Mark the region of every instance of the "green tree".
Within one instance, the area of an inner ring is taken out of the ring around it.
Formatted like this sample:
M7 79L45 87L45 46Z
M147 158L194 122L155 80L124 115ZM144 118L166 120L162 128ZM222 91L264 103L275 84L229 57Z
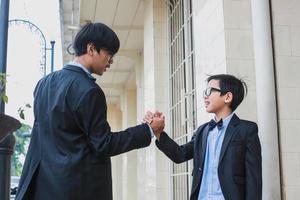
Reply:
M14 135L16 139L15 149L14 153L12 157L12 168L11 166L12 171L12 175L20 176L22 171L23 165L22 159L23 161L25 157L27 152L27 148L30 140L30 136L32 128L31 126L22 123L22 124L21 128L14 132Z
M30 140L30 136L32 128L28 125L23 123L22 124L21 128L20 128L14 132L14 134L16 141L15 146L14 153L12 157L11 165L12 175L20 176L22 171L23 165L22 159L23 161L24 159L27 151L27 147ZM6 74L2 73L0 73L0 101L3 101L4 103L8 103L8 98L6 94L5 88L6 84ZM24 112L25 108L31 108L30 104L26 104L25 107L21 107L18 109L19 117L24 120L25 119Z
M0 73L0 101L2 101L6 103L8 102L8 97L6 95L5 91L6 79L6 75L4 73Z

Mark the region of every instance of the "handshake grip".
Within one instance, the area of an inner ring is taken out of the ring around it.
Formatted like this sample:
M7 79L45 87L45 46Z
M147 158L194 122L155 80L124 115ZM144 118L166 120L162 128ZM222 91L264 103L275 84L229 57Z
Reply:
M146 115L145 115L143 120L144 122L149 124L151 127L157 139L159 140L160 135L163 131L165 126L165 117L162 112L157 111L154 113L147 111Z

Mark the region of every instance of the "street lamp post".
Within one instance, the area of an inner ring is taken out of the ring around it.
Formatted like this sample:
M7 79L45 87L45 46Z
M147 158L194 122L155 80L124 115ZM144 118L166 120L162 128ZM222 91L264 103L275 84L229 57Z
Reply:
M6 74L7 55L7 41L8 27L9 7L9 0L0 0L0 73ZM4 103L6 103L1 100L0 101L0 112L3 113L4 113L5 110ZM0 88L4 91L0 91L1 92L5 92L5 85L4 84L2 89L2 87Z
M50 41L51 46L50 51L51 49L51 74L54 70L54 49L55 41Z
M4 114L5 110L4 101L0 98L0 170L0 200L10 200L10 168L11 156L14 150L15 141L15 137L10 133L20 127L20 122L14 119L9 117ZM7 55L7 40L8 28L9 6L9 0L0 0L0 73L4 74L6 73ZM2 81L1 84L2 87L0 87L2 91L0 91L1 94L5 94L5 81Z

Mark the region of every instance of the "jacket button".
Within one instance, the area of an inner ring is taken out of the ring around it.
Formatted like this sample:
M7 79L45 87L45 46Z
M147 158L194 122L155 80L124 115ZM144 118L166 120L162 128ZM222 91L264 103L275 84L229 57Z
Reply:
M202 171L202 168L200 166L199 171Z

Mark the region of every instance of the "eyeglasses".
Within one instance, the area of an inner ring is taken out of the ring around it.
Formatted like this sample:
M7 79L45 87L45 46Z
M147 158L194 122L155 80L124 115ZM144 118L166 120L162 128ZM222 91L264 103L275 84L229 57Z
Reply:
M206 88L203 92L203 97L207 97L210 96L213 91L220 92L222 95L222 90L221 90L217 88L211 87Z
M106 53L109 57L108 63L111 65L112 63L113 65L113 62L114 54L110 51L104 48L101 49L106 52Z
M110 65L113 64L113 55L110 55L110 57L108 61L108 62Z

